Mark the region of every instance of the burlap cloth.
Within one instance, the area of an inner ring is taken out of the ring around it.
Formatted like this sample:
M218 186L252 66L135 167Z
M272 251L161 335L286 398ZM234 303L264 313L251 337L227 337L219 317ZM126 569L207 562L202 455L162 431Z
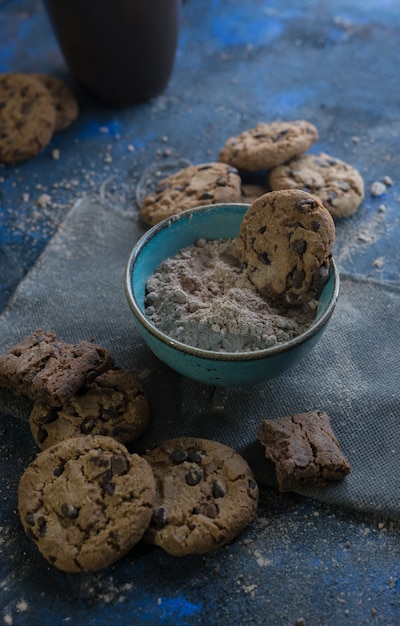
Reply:
M0 353L37 328L54 331L60 338L71 342L92 338L109 349L118 365L136 372L145 386L151 405L152 422L149 431L137 442L135 449L139 451L168 437L186 435L212 438L232 446L247 459L260 483L274 484L273 470L264 458L263 449L255 436L260 420L318 408L325 411L331 416L332 426L352 467L352 473L341 482L325 488L303 489L299 492L313 498L363 511L372 511L395 518L400 518L400 400L398 367L400 340L400 289L398 285L373 282L342 275L339 301L327 329L320 342L300 364L273 380L250 387L216 388L191 381L175 373L153 356L136 331L124 291L123 274L128 255L143 229L133 212L127 212L94 198L79 201L73 208L36 264L19 286L9 305L0 317ZM31 403L0 390L0 407L3 419L28 418Z

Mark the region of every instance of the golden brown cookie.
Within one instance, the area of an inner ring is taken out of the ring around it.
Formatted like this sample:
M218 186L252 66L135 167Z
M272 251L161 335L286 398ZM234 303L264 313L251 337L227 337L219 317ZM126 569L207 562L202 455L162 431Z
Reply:
M309 154L296 157L285 164L272 169L269 174L269 182L272 190L289 189L302 189L317 196L335 219L345 217L354 213L361 203L364 197L364 183L360 174L355 168L341 160L322 152L318 154Z
M223 163L217 163L211 162L184 168L162 180L157 185L157 190L146 196L140 208L141 216L144 222L150 225L154 225L166 218L188 209L203 205L241 201L241 180L237 170Z
M273 301L294 304L308 301L318 296L327 279L331 257L331 249L335 235L335 226L330 214L317 197L300 190L283 190L268 193L255 201L243 218L237 238L237 251L238 257L245 267L252 282L265 297Z
M49 91L53 99L53 104L56 110L55 131L60 131L66 128L76 120L79 114L79 107L77 99L67 84L55 76L39 73L30 74L41 82Z
M144 432L149 423L149 404L144 392L143 387L135 375L125 370L109 370L84 386L61 407L54 407L39 402L35 403L31 412L29 421L33 437L41 449L45 449L61 441L71 437L88 434L110 436L125 444L134 441Z
M264 123L260 122L256 126L228 139L219 154L219 161L232 165L239 170L252 171L262 170L277 166L306 151L318 138L318 132L315 126L309 122L302 120L295 121Z
M306 485L324 486L333 481L340 480L350 473L350 465L342 452L338 441L331 427L329 415L322 411L310 411L305 413L291 415L276 419L263 420L259 426L257 436L265 450L265 456L275 464L276 476L279 490L283 492L298 489Z
M258 503L258 488L248 464L239 454L229 447L217 442L201 438L183 437L166 441L144 455L151 466L156 478L156 498L152 520L144 536L144 541L157 545L175 556L213 551L233 540L254 518Z
M248 183L243 183L241 189L242 194L241 201L246 204L251 204L259 198L270 190L267 185L256 184Z
M2 73L0 77L0 162L7 163L19 162L33 157L51 141L55 126L56 113L51 94L42 83L32 76L18 73Z
M52 564L63 571L72 572L94 571L108 566L128 552L141 538L151 519L155 490L154 476L148 463L136 454L131 455L123 445L110 437L88 435L69 439L41 452L25 471L20 481L18 491L18 502L20 517L26 533L36 544L42 555Z

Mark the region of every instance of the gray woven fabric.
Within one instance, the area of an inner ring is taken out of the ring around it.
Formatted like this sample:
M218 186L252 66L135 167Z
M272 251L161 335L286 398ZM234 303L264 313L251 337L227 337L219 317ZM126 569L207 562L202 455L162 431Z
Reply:
M230 388L215 388L193 382L175 373L153 356L135 330L132 315L125 298L123 279L125 265L129 252L143 230L134 216L93 199L78 201L39 260L21 284L11 302L0 318L0 353L37 328L53 331L66 341L93 339L110 350L118 366L130 369L139 374L151 401L152 424L149 430L136 445L138 452L168 437L186 435L212 438L232 446L246 457L260 483L274 484L273 473L256 438L256 431L260 420L315 409L325 410L330 416L333 428L352 467L352 472L345 480L326 488L302 490L303 495L365 511L374 511L393 517L400 517L400 437L399 433L400 403L398 376L398 357L400 345L400 287L342 276L339 302L322 340L302 363L275 379L252 387ZM11 416L28 419L30 402L0 390L0 407L3 421Z

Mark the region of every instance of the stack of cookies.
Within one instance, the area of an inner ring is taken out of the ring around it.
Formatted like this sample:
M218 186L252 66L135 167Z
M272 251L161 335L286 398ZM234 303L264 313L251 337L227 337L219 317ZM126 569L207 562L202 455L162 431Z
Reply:
M160 181L156 189L145 197L140 208L141 216L144 222L152 226L160 221L184 210L198 206L226 202L251 204L268 191L274 191L295 189L305 191L316 196L331 214L333 218L346 217L355 212L364 198L364 182L359 172L352 166L323 152L312 154L307 152L318 139L318 129L305 119L285 122L259 123L254 127L227 139L219 153L217 161L187 167Z
M16 163L31 158L48 145L54 133L65 129L77 118L79 111L78 102L69 87L58 78L40 73L1 73L0 81L0 163Z
M86 341L69 344L57 338L53 333L37 330L0 356L0 386L32 400L33 407L30 417L31 432L41 451L26 469L19 483L18 502L21 521L26 532L46 559L61 570L71 572L93 571L109 566L124 555L140 540L156 545L176 556L212 551L232 541L254 518L258 503L258 488L247 462L232 449L218 442L192 437L184 437L165 441L142 456L130 452L126 446L141 435L149 424L149 406L141 384L131 372L114 369L113 359L106 349Z

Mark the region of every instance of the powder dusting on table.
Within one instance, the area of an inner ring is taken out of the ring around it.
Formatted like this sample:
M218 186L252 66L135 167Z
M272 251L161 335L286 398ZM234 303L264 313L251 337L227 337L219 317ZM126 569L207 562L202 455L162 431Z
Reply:
M225 239L211 240L199 239L196 243L181 250L174 256L163 261L148 279L146 285L145 311L152 323L168 336L181 342L202 349L223 352L245 352L264 349L289 340L303 332L314 320L316 313L316 301L311 302L303 306L278 309L262 298L237 259L235 252L236 239Z

